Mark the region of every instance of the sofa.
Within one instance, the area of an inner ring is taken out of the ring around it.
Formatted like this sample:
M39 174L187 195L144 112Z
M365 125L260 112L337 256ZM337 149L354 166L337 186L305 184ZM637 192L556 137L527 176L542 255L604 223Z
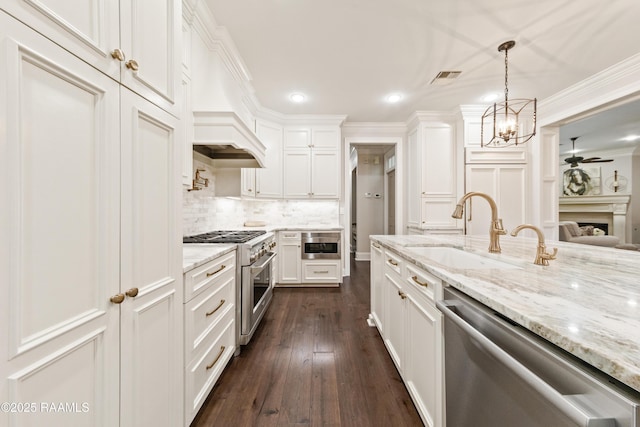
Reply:
M598 235L598 229L578 226L577 222L571 221L563 221L559 223L559 240L568 242L600 246L609 247L616 247L620 242L620 237L608 235Z

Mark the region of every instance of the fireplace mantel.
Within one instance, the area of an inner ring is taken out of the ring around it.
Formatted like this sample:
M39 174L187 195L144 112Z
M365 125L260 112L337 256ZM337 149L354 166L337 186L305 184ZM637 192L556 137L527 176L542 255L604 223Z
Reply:
M630 195L606 195L604 196L583 196L563 197L559 198L559 206L560 220L587 221L599 221L606 222L609 226L610 234L614 235L620 238L620 243L625 243L626 237L627 212L630 199Z

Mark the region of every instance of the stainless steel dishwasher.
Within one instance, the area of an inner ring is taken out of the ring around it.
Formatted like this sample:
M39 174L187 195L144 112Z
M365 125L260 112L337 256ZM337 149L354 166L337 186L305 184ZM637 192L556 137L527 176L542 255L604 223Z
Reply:
M573 426L596 427L640 427L640 393L625 386L457 290L449 287L444 289L444 299L436 304L444 315L446 398L446 426L451 427L556 427Z

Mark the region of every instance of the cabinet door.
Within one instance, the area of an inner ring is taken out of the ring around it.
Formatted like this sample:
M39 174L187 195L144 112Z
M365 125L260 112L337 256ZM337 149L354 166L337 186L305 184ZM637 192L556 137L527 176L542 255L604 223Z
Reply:
M384 258L383 249L376 243L372 243L371 248L370 277L371 291L371 313L378 329L382 334L382 325L384 322L383 304L384 300L383 287L384 274L383 270L384 264Z
M430 303L423 299L417 299L410 295L407 299L407 320L406 361L404 374L407 387L426 426L435 427L442 427L442 391L444 387L442 367L442 351L443 347L442 324L442 314Z
M181 107L178 101L178 84L180 79L181 49L179 40L182 29L181 0L120 0L121 49L125 55L121 79L122 83L148 100L179 117Z
M339 150L340 146L340 133L339 128L335 127L330 127L326 128L322 127L313 127L312 130L311 143L311 147L317 150Z
M311 145L311 129L307 127L284 127L284 142L283 147L285 150L292 149L309 149Z
M278 255L280 259L280 278L279 283L286 284L301 284L301 246L300 242L295 243L283 242L279 245L279 250Z
M109 301L119 290L119 112L118 84L84 62L0 11L0 182L0 381L0 402L35 403L37 414L0 411L0 425L23 426L118 425L119 322L120 306ZM78 412L47 412L49 403L69 402Z
M527 165L520 164L512 165L467 165L466 174L466 191L476 191L483 192L494 198L498 207L498 216L503 219L505 227L514 227L527 222L526 213L526 196L529 192L527 186ZM471 209L468 200L465 212L467 235L488 235L491 218L491 211L487 202L474 197Z
M113 50L120 47L119 26L119 2L98 0L69 1L61 0L37 1L12 0L3 2L1 8L40 33L109 76L116 80L120 80L120 69L121 63L110 55Z
M419 145L417 128L408 134L408 152L407 165L408 169L407 192L407 215L408 225L416 227L420 226L422 221L421 214L421 191L422 175L420 159L421 151Z
M256 169L256 197L269 198L281 198L283 193L283 173L282 150L283 131L282 127L274 124L258 121L256 134L266 146L266 151L265 168Z
M400 279L396 277L393 273L386 272L384 278L385 298L386 300L385 327L384 341L391 356L399 372L402 374L403 370L405 338L405 294L400 283Z
M180 218L180 173L181 143L178 137L177 119L126 89L122 88L122 235L122 293L136 288L138 295L129 294L121 306L121 427L143 425L175 427L181 424L183 395L181 376L182 371L182 290Z
M256 170L251 168L241 168L241 195L245 197L256 197Z
M314 198L338 198L340 189L340 180L341 174L338 151L318 151L314 149L311 156L311 196Z
M283 194L285 198L309 198L311 191L311 158L309 149L304 150L284 151L284 177Z

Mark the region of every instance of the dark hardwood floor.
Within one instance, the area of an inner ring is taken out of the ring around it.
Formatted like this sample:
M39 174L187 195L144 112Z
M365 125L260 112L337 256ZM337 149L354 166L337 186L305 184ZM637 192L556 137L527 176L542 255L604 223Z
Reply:
M366 321L369 313L369 262L356 262L351 260L351 275L340 288L276 288L272 304L248 346L243 347L239 356L232 359L194 421L192 427L221 426L423 426L421 420L376 328L369 327Z

